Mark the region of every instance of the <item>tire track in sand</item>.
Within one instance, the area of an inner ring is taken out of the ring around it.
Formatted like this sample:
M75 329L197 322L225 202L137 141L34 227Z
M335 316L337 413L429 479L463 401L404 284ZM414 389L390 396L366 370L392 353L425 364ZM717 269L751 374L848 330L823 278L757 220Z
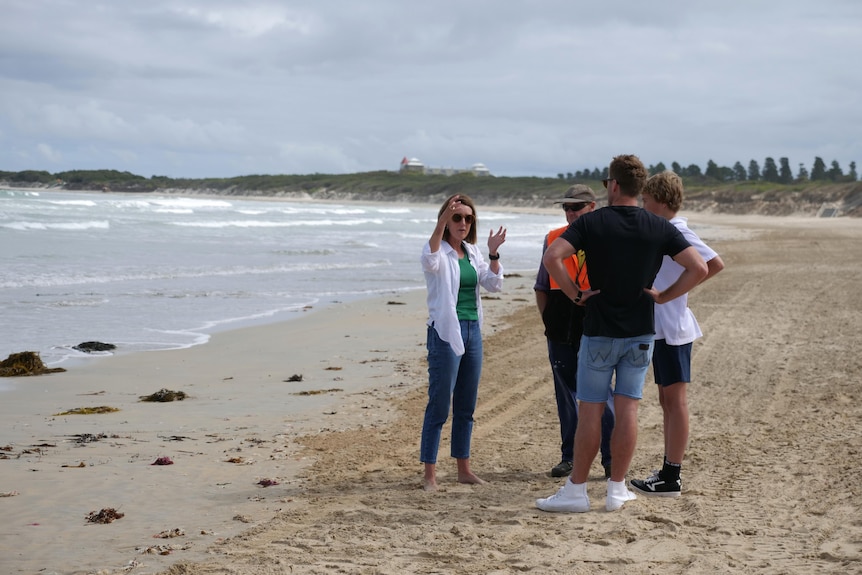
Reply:
M684 496L673 509L648 504L661 515L712 532L710 543L723 549L731 560L753 567L766 550L771 559L767 566L779 572L796 571L818 565L824 570L837 569L842 559L833 542L837 517L844 517L843 525L854 524L842 495L851 489L852 473L845 471L846 492L835 487L834 460L821 454L849 449L835 436L836 421L822 414L824 404L837 398L849 404L852 392L840 392L840 376L824 386L817 368L824 363L815 359L811 337L821 342L835 336L815 326L844 324L849 332L848 321L861 321L858 292L833 293L829 286L848 283L846 278L836 281L835 274L845 275L861 268L822 263L839 261L841 254L823 252L828 248L847 251L838 244L821 245L822 256L805 270L804 292L806 301L829 299L832 305L819 308L817 321L806 321L806 307L800 295L800 262L794 259L795 245L806 240L787 234L778 249L758 253L747 250L739 262L732 243L722 255L729 267L692 298L692 305L706 336L695 345L693 364L694 381L690 388L691 438L684 468ZM770 282L767 290L757 278L766 272L780 280ZM848 554L859 557L859 545ZM798 507L805 509L804 520L800 520ZM757 326L751 331L742 330L742 325ZM811 472L799 475L799 469L811 468ZM824 323L822 314L831 316Z

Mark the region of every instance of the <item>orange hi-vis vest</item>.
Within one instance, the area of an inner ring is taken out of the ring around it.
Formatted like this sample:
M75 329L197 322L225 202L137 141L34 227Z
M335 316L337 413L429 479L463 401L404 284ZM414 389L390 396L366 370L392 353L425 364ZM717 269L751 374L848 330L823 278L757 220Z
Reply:
M579 250L563 262L570 276L580 290L589 290L590 288L585 260L585 254L583 250ZM549 245L569 227L565 226L549 232L547 238L547 245ZM551 290L561 290L559 284L555 281L553 277L549 277Z

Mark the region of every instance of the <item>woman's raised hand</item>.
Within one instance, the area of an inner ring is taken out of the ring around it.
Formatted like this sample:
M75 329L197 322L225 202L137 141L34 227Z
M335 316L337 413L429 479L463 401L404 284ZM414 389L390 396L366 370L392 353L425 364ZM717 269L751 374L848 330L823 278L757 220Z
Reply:
M491 228L489 235L487 244L490 254L496 254L500 246L505 242L506 238L506 229L501 226L496 233Z

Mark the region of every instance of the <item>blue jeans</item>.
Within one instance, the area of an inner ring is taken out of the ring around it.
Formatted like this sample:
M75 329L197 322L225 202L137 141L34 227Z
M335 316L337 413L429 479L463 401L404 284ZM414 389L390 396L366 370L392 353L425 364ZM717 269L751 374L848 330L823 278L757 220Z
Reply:
M548 352L554 380L555 394L560 424L561 438L561 460L573 462L574 437L578 423L578 410L576 397L577 387L577 346L548 340ZM602 418L601 451L602 466L607 467L611 465L610 439L614 426L614 415L610 406L606 405Z
M452 419L451 456L460 459L469 459L473 421L473 416L477 401L478 388L481 372L483 352L482 338L478 321L460 321L461 335L465 345L465 355L457 356L447 342L441 340L434 327L429 326L427 332L428 368L429 375L428 402L425 413L422 431L420 452L421 462L435 464L440 443L442 428L448 418L451 404Z

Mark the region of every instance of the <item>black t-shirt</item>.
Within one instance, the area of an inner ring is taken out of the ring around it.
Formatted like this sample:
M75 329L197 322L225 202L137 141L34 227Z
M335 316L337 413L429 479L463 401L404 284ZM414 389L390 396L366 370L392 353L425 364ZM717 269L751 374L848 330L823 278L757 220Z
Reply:
M602 292L587 300L583 334L590 336L600 336L618 338L635 337L654 333L654 301L643 289L651 286L660 267L663 255L675 256L690 245L678 229L667 220L636 206L610 206L582 215L560 236L574 247L585 251L588 274L591 288Z

